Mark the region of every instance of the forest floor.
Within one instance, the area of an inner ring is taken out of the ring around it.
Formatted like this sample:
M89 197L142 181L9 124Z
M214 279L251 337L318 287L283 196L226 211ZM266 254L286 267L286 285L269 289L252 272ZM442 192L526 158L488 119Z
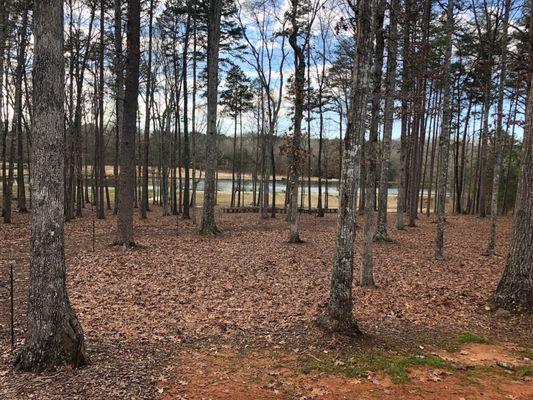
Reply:
M329 289L336 216L331 214L322 219L303 214L301 222L303 245L287 244L287 225L283 217L261 221L256 214L216 214L223 234L216 237L199 236L193 222L179 220L179 234L176 238L176 217L162 217L160 208L154 208L146 220L135 219L136 241L143 246L130 251L111 246L116 226L115 215L95 222L95 251L92 247L92 214L66 224L66 248L70 299L84 329L90 364L76 371L65 369L39 375L12 372L11 363L23 340L28 274L29 214L15 214L13 225L0 224L0 399L10 399L364 399L533 399L533 317L487 311L486 302L498 283L503 268L511 226L511 217L499 219L496 257L483 257L489 221L469 216L449 216L446 234L446 261L433 261L434 219L421 216L417 227L398 232L390 228L392 241L375 244L375 267L376 289L361 289L354 281L354 313L365 336L351 339L324 334L313 322L324 312ZM9 339L8 267L15 266L15 316L16 350L12 352ZM361 233L358 229L356 272L358 276Z

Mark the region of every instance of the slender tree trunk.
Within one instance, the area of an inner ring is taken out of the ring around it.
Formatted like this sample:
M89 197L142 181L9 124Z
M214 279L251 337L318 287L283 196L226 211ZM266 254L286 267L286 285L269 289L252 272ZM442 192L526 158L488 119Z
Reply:
M442 121L439 117L440 111L438 113L435 117L435 122L433 132L433 136L431 153L429 173L428 196L427 200L426 215L428 217L430 216L432 196L434 170L437 139L437 132L441 129ZM440 110L442 101L442 92L439 92L437 105L436 109Z
M105 128L104 123L104 57L105 35L104 25L105 17L105 1L101 0L100 19L100 37L99 60L99 95L98 99L99 119L99 127L97 141L97 158L98 162L97 164L98 170L97 175L97 186L98 190L97 201L97 219L105 219L104 197L105 175L105 166L106 164L104 146L105 148L104 137L104 132Z
M516 122L518 102L518 94L515 94L516 97L515 100L514 110L512 114L511 123L513 124L509 147L509 152L507 160L507 168L504 189L504 193L502 211L505 215L508 211L508 197L511 171L512 167L512 159L513 157L515 144Z
M243 182L243 164L244 160L243 155L243 134L242 115L242 111L240 113L240 147L239 152L240 156L239 165L239 180L238 184L239 188L238 203L239 207L244 207L244 203ZM242 110L242 105L241 104L241 108ZM242 200L242 205L241 203Z
M356 217L355 200L357 190L360 140L364 133L366 110L371 84L369 76L373 50L373 44L371 28L372 11L375 6L376 0L359 0L358 7L357 46L355 60L353 67L351 95L352 99L348 116L348 125L344 143L344 147L340 197L340 204L337 225L337 231L330 291L326 315L320 319L320 325L331 331L341 332L350 335L359 335L360 333L352 311L352 289Z
M149 6L148 41L147 57L148 55L147 68L146 99L145 116L143 150L142 190L142 196L140 204L140 214L141 218L145 219L149 210L149 196L148 192L149 188L149 159L150 137L151 96L152 86L152 52L153 30L153 12L154 0L150 0Z
M58 0L42 1L34 2L34 28L35 38L33 71L34 107L33 115L32 154L33 170L31 187L34 204L31 223L29 296L27 318L27 334L24 347L15 362L15 369L38 372L64 365L78 367L86 363L83 332L69 301L66 284L66 270L64 250L64 188L63 183L64 153L64 83L63 2Z
M220 30L221 8L221 0L209 0L208 23L207 69L207 120L206 143L206 164L204 194L202 223L200 232L203 234L215 234L220 233L215 221L216 184L217 156L217 146L216 142L217 128L217 98Z
M231 190L230 207L235 207L235 177L236 169L235 162L236 156L237 134L237 113L235 113L234 118L234 128L233 145L232 166L232 179Z
M183 205L183 213L182 217L185 219L190 219L190 152L188 120L188 98L189 94L188 89L188 52L190 28L190 14L188 14L186 22L183 46L182 74L183 84L182 90L183 90L183 151L184 170Z
M396 74L398 42L398 35L397 26L400 4L399 0L392 0L390 6L390 14L389 35L387 45L387 63L386 86L385 90L386 94L384 109L384 125L382 145L382 154L380 178L377 227L376 234L376 239L381 240L386 240L389 238L387 228L388 194L392 134L394 118L394 106L396 86Z
M28 11L29 5L24 2L24 10L22 18L22 24L20 34L20 40L15 77L16 82L15 95L15 118L14 125L17 138L17 203L19 212L23 213L27 212L24 173L23 145L22 118L22 83L25 70L24 66L26 58L27 32L28 28Z
M3 198L2 211L2 217L5 213L7 197L7 165L6 161L7 151L8 124L7 119L4 123L4 112L3 108L4 102L3 100L4 90L3 84L4 80L4 57L7 39L9 35L8 28L9 14L11 5L9 0L0 0L0 128L2 136L2 194Z
M453 0L448 0L446 29L447 31L447 43L445 59L443 83L444 88L443 103L443 119L439 139L440 172L438 176L438 189L437 200L438 218L436 234L436 243L435 258L438 260L443 260L444 233L446 221L445 212L447 189L449 146L449 139L451 124L452 113L451 106L451 71L452 43L454 24L454 18L453 14L454 4Z
M372 79L371 122L369 139L367 143L367 156L368 164L365 186L366 184L366 201L364 213L363 240L362 255L361 274L360 285L364 287L375 287L373 272L373 246L374 230L375 198L377 171L377 163L379 120L379 113L381 101L381 87L383 63L384 43L384 31L383 26L385 10L386 5L385 0L378 0L377 8L373 17L373 35L375 39L374 65L372 75Z
M192 130L191 145L192 149L192 181L193 185L192 190L192 196L190 206L192 210L192 218L195 225L197 224L196 213L196 204L197 184L196 173L197 163L196 134L197 136L196 127L196 73L197 63L196 59L197 47L197 19L196 2L194 2L193 27L193 45L192 68L193 79L192 98L192 110L191 114Z
M499 190L501 170L501 160L503 120L504 93L507 67L507 55L508 33L509 17L511 5L511 0L505 0L505 9L503 23L502 52L501 57L500 78L498 92L497 117L496 130L494 144L494 153L493 162L494 166L491 202L491 210L489 236L486 255L490 256L494 255L495 244L496 240L496 227L498 212L498 206Z
M403 55L402 77L401 98L401 127L400 168L398 180L397 213L396 211L396 230L402 230L405 228L404 223L404 215L407 183L406 174L407 148L409 119L409 115L408 106L409 108L408 98L411 82L410 72L411 68L409 64L410 52L411 16L411 0L405 0L404 20L403 45L402 55Z
M116 93L115 104L116 114L115 151L114 174L115 192L114 213L118 213L118 184L119 180L118 175L120 136L123 128L124 96L124 78L123 73L124 67L122 49L122 0L114 0L114 31L115 53L114 67L115 69L115 89Z
M422 30L423 30L420 57L418 64L414 66L414 71L417 75L415 99L413 101L414 116L413 127L411 134L411 152L409 188L409 199L408 203L409 219L409 226L412 227L416 226L416 222L418 206L420 166L422 157L421 150L421 144L423 144L425 133L425 124L426 84L427 62L429 47L428 41L429 35L429 28L431 13L432 0L424 0Z
M124 111L123 127L121 133L120 142L119 196L117 224L118 231L116 243L129 247L134 246L133 215L135 184L135 164L136 118L138 106L140 52L140 0L128 0L127 23L127 55L125 65L126 69L125 74Z
M289 183L288 187L289 197L288 221L290 226L289 239L289 243L298 243L302 242L300 236L299 225L298 194L299 174L302 162L302 151L301 146L302 136L301 127L303 116L304 102L305 70L305 51L298 42L299 32L300 28L298 19L299 5L299 0L291 0L291 4L290 19L292 30L289 37L289 43L294 53L294 108L293 131L289 141L289 163L288 167L289 171Z

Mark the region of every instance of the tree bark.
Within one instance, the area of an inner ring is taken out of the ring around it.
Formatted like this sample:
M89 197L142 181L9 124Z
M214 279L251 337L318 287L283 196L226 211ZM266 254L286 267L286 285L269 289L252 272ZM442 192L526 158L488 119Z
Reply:
M370 88L370 81L369 76L373 50L373 43L371 30L372 12L375 6L376 0L360 0L358 4L357 48L352 76L351 106L348 116L348 126L344 141L344 147L342 171L340 190L340 203L337 224L337 229L330 294L326 314L319 321L319 325L328 330L354 336L361 333L354 318L352 310L352 292L356 213L355 202L359 172L359 144L365 129L366 109Z
M399 10L399 0L392 0L390 6L390 12L389 35L387 45L387 54L386 95L384 109L384 123L382 145L382 155L380 177L377 229L375 236L377 240L388 240L389 237L387 229L388 193L392 134L394 119L394 106L396 86L396 74L398 43L398 33L397 26Z
M302 136L301 127L303 116L303 109L305 77L305 49L298 43L298 39L300 28L298 19L299 5L299 0L291 0L291 9L290 13L291 29L289 37L289 43L294 53L294 112L292 134L288 140L289 163L288 167L289 171L288 189L289 195L289 208L287 214L290 227L289 234L289 243L298 243L302 242L300 237L299 226L298 191L299 175L302 162L303 153L301 147Z
M150 0L149 7L149 19L148 46L147 53L148 57L147 68L146 100L145 115L145 120L143 136L143 160L142 183L142 196L140 206L140 215L144 220L147 216L147 212L149 209L149 197L148 193L149 179L149 156L150 134L151 97L152 83L152 52L153 30L153 0ZM155 192L155 187L153 189Z
M115 135L115 151L114 174L115 192L114 213L118 213L118 202L119 198L118 194L119 170L118 172L119 158L120 138L123 127L124 97L124 67L122 45L122 0L114 0L114 31L115 53L114 65L115 73L115 97L116 120Z
M446 221L445 212L447 189L449 146L449 139L451 124L452 112L451 107L451 70L452 42L454 23L453 11L454 7L453 0L448 0L446 29L447 45L445 59L443 83L443 117L439 139L439 148L440 168L438 176L438 185L437 204L438 218L436 234L436 243L435 258L438 260L443 260L444 233Z
M408 138L409 122L409 111L408 96L410 91L411 81L410 73L411 67L409 63L410 51L411 17L412 12L411 9L412 5L411 0L405 0L403 42L402 57L403 55L402 76L401 99L401 123L400 166L398 181L397 211L396 214L396 229L401 230L405 229L404 220L407 181L406 176L406 167Z
M497 114L496 133L495 132L493 164L494 164L491 203L490 225L488 242L486 255L493 256L495 247L496 237L496 227L498 212L498 204L502 156L501 158L503 129L504 94L507 66L507 55L508 35L509 17L511 5L511 0L506 0L503 24L502 50L500 64L501 62L498 92Z
M184 174L183 199L183 213L182 217L185 219L190 219L190 153L188 119L188 64L187 60L188 56L189 36L190 32L190 14L188 14L186 22L185 31L183 42L182 76L183 82L182 86L183 94L183 148Z
M99 60L99 95L98 99L99 119L99 129L97 135L97 165L98 169L97 174L97 188L98 192L97 197L97 219L105 219L104 198L105 172L105 153L104 149L105 145L104 140L104 132L105 128L104 123L104 57L105 35L104 25L105 17L105 1L101 0L100 19L100 37Z
M373 35L375 39L374 65L372 75L372 86L373 84L371 107L371 119L369 139L367 143L367 170L365 186L366 186L366 199L364 213L363 240L362 255L361 274L360 285L364 287L375 287L373 272L373 250L374 228L375 200L375 195L377 172L377 164L379 117L379 112L381 101L381 87L383 63L384 43L384 35L383 24L386 4L384 0L378 0L377 7L373 17Z
M207 120L206 143L206 163L203 210L202 222L200 232L203 234L216 234L220 233L215 220L216 185L217 155L217 146L216 142L217 128L216 124L217 120L217 108L219 49L220 35L221 5L221 0L209 0L208 21L207 71Z
M121 132L119 182L119 205L117 221L118 232L117 237L117 244L131 247L135 245L133 227L133 216L135 181L135 162L136 118L138 106L139 74L140 48L140 0L128 0L127 23L127 53L126 60L123 127Z
M24 347L15 362L15 369L38 372L64 365L79 367L87 362L83 332L69 301L66 284L66 270L64 250L64 128L64 82L63 2L58 0L38 1L34 2L34 27L35 41L33 70L34 102L34 120L32 136L32 166L31 186L33 202L30 247L30 275L27 320L27 335Z
M17 141L17 201L18 211L22 213L27 212L26 201L25 181L24 176L23 139L22 124L22 83L25 70L27 39L29 4L24 3L25 8L23 12L19 48L17 58L17 65L15 75L15 102L14 125Z
M529 85L527 98L522 159L522 167L517 199L510 246L505 268L497 288L491 300L494 305L513 312L525 311L529 313L533 312L533 245L533 187L533 85ZM529 33L530 43L529 56L533 58L533 19L530 19ZM533 10L533 1L529 0L529 10ZM528 72L530 82L533 74L530 68Z

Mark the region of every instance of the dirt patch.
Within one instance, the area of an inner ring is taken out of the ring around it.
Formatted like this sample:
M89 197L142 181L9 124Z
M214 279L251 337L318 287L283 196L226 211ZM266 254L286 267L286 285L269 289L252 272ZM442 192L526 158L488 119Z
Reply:
M353 399L459 399L533 399L533 383L530 377L509 376L490 369L474 369L466 370L433 368L426 366L409 370L409 379L405 382L398 382L382 371L369 371L366 375L357 378L329 372L302 372L301 355L292 353L264 349L260 352L243 350L239 352L229 349L224 349L205 353L195 353L182 356L176 362L176 373L180 378L179 382L171 382L161 383L158 390L160 400L186 399L219 399L223 400L284 399L316 400ZM498 352L501 346L495 346L494 352Z
M456 352L438 351L437 354L444 359L469 366L499 366L502 368L511 370L518 366L533 366L533 361L525 355L526 349L513 343L505 343L501 344L470 344L462 346L461 350Z

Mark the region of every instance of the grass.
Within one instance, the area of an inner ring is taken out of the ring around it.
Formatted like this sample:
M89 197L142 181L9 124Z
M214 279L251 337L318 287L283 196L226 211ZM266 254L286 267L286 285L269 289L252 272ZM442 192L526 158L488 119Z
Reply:
M527 377L533 377L533 366L527 365L521 365L523 366L518 366L516 367L516 371L520 376Z
M448 369L452 368L451 364L440 358L435 356L413 355L402 356L396 355L388 355L377 353L369 353L348 357L342 360L323 359L306 357L301 360L302 364L302 371L307 374L313 371L317 371L327 373L344 375L353 378L360 378L368 376L369 372L383 372L390 376L396 382L409 382L409 368L423 366L427 366L435 368Z
M460 333L455 336L455 340L459 343L464 344L470 344L474 343L479 344L487 344L491 343L489 339L485 337L469 332L464 331Z

